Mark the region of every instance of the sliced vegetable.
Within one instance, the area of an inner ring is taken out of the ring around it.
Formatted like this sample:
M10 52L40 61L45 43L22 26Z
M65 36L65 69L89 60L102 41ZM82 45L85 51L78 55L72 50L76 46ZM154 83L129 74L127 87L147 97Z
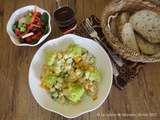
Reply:
M22 39L29 37L35 34L32 32L27 34L26 33L23 37L22 35Z

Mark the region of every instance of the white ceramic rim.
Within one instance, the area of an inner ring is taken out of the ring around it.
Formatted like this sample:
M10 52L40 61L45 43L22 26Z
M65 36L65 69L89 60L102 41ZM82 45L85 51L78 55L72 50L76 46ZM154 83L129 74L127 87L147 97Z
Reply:
M7 32L13 44L17 46L29 46L33 47L38 45L44 41L49 35L51 32L51 16L49 12L48 11L41 8L35 5L27 5L29 6L22 7L14 11L10 17L8 22L7 25ZM48 22L49 29L48 33L47 33L41 37L37 43L32 45L33 44L21 43L16 43L15 40L12 39L18 39L16 38L13 36L12 36L11 32L13 32L14 33L10 27L12 26L10 26L12 23L13 22L9 20L13 19L17 12L22 10L26 8L35 8L36 7L42 11L46 12L47 13L49 17Z
M99 108L105 101L109 95L109 93L110 93L113 81L113 70L112 66L111 61L107 53L106 52L108 62L109 64L109 68L111 69L111 73L110 84L108 85L109 87L105 97L103 100L103 101L100 102L99 105L97 105L94 109L90 109L80 113L81 114L68 116L61 113L55 110L51 109L49 109L45 107L42 105L41 104L36 98L33 94L32 90L31 89L30 83L29 81L31 80L27 81L29 82L29 88L30 88L32 95L38 104L43 108L51 112L57 113L58 114L66 118L75 118L80 116L84 114L95 110ZM59 40L60 39L68 38L71 37L71 38L74 37L78 39L82 38L84 38L79 36L72 34L69 34L65 35L61 37L54 39L48 41L39 48L35 54L32 59L34 59L35 56L37 52L41 50L45 45L46 47L48 43ZM94 41L92 41L96 44L105 52L105 51L99 44ZM31 68L30 70L32 63L33 65L33 61L32 61L29 68L29 75L31 71ZM92 39L85 38L86 40L90 40ZM30 78L29 76L28 74L28 78Z

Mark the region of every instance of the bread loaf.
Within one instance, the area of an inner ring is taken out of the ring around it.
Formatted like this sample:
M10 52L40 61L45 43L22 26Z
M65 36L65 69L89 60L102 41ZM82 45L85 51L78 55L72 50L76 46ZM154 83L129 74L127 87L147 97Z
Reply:
M152 43L160 43L160 15L159 15L156 13L150 10L142 10L137 12L131 16L129 21L132 25L135 31L139 33L141 35L147 40Z
M146 40L144 40L141 36L136 34L136 37L137 43L141 52L144 54L149 55L153 55L159 52L160 52L160 45L159 44L155 44L151 43Z

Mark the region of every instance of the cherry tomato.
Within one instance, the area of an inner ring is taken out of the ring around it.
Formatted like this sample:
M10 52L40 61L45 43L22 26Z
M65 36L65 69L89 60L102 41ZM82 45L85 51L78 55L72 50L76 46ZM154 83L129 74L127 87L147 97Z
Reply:
M22 35L21 34L20 30L17 28L15 30L15 34L18 36Z
M39 12L34 12L33 15L34 16L40 17L41 15L41 13Z

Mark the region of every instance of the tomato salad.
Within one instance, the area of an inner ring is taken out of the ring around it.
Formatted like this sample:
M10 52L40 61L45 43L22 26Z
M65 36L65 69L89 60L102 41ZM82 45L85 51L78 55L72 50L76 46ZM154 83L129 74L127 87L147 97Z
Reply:
M34 44L38 42L41 37L47 33L48 33L49 29L48 22L49 17L47 13L45 12L44 11L41 15L41 13L35 10L31 11L28 11L24 16L19 19L13 24L12 28L14 32L18 38L20 43Z

